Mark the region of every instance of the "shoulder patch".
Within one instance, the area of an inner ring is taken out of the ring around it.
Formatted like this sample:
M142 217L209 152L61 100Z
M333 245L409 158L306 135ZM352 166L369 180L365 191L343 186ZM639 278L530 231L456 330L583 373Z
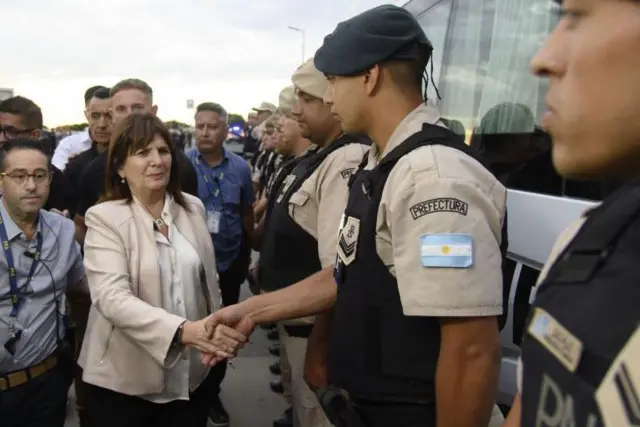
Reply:
M343 179L347 179L351 177L355 172L356 170L356 168L347 168L349 169L345 169L340 172L341 176Z
M441 212L448 212L455 213L466 216L468 211L468 203L455 198L439 198L435 199L426 200L410 207L410 212L414 220L416 220L426 215Z
M540 307L536 307L533 313L533 317L528 326L527 332L552 354L567 369L571 372L575 373L582 357L583 349L583 343L551 315Z

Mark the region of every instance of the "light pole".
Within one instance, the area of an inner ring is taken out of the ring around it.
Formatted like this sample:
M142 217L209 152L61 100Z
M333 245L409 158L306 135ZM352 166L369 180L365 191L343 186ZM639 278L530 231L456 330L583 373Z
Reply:
M305 50L306 38L304 30L293 26L288 26L289 30L295 31L301 34L302 38L302 59L301 64L302 64L306 61Z

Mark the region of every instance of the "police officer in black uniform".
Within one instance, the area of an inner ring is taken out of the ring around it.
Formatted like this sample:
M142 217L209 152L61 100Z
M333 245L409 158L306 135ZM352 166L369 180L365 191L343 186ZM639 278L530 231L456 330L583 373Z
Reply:
M554 426L615 427L640 425L640 271L637 266L640 252L640 127L637 114L640 109L640 60L640 2L631 0L565 1L565 9L559 22L530 64L534 73L550 80L547 100L549 109L542 120L542 125L553 137L553 161L558 172L566 178L597 179L624 183L615 193L607 197L601 205L589 211L560 238L540 276L535 302L531 310L522 344L520 371L520 390L507 421L507 426Z

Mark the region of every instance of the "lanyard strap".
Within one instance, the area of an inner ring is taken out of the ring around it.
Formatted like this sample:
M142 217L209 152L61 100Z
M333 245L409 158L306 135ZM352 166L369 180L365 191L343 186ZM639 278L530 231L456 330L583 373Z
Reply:
M218 196L220 191L220 183L224 177L224 173L220 173L219 177L217 178L211 170L207 171L202 164L196 154L195 161L196 165L198 169L204 180L208 190L215 200ZM214 186L214 181L218 182L217 186Z
M9 274L10 295L12 306L11 317L15 319L17 316L20 304L20 295L17 281L15 265L9 242L6 226L1 214L0 215L0 238L2 241L2 247L4 251ZM27 283L30 281L35 272L36 266L40 257L43 243L42 233L37 232L37 245L32 264L27 279Z

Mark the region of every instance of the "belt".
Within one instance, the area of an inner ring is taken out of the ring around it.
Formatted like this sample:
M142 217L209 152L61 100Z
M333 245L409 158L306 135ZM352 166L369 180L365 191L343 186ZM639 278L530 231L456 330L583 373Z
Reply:
M54 368L58 363L58 359L55 354L48 357L43 361L28 368L12 372L4 375L0 375L0 391L4 391L24 384L34 378L38 377Z
M309 338L313 329L313 324L303 325L290 325L282 324L285 330L289 336L299 338Z

